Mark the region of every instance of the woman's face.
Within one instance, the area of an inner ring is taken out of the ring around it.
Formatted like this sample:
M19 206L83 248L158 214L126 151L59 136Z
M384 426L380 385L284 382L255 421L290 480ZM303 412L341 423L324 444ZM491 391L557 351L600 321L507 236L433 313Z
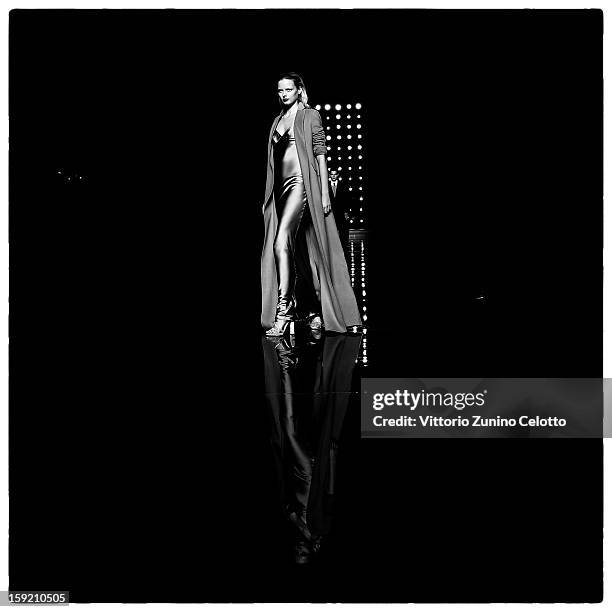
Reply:
M300 93L301 93L301 89L296 88L294 81L291 79L281 79L278 83L278 93L281 104L286 108L290 107L297 100Z

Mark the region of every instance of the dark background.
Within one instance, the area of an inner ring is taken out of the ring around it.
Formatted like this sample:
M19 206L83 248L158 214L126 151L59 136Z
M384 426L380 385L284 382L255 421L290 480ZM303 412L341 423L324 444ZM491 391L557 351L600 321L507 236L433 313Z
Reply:
M317 566L295 569L281 556L261 393L263 388L259 333L259 274L267 135L279 107L275 95L277 72L292 69L304 76L311 104L358 101L364 104L368 214L369 376L599 377L602 367L602 11L235 10L215 11L71 11L13 10L10 18L10 588L69 589L74 601L600 601L602 594L602 441L592 440L360 440L357 408L346 423L340 497L334 539Z

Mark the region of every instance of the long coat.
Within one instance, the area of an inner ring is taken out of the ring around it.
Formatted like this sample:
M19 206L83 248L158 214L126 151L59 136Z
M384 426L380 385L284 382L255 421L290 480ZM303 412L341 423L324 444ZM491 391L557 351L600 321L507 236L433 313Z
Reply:
M320 172L316 154L327 154L320 112L306 107L299 101L295 119L294 130L297 151L307 198L310 215L304 215L300 232L304 231L311 265L317 271L320 294L322 317L326 330L343 333L351 326L363 325L351 284L348 270L333 214L325 215L323 210ZM278 295L278 282L273 248L278 224L274 193L274 159L272 137L281 117L281 112L275 119L269 132L267 175L265 196L262 208L265 230L261 261L262 306L261 315L261 326L268 329L274 325Z
M331 182L329 182L329 192L332 206L338 231L342 242L345 247L347 246L349 234L349 221L345 218L345 214L349 213L350 205L349 195L347 191L347 187L343 185L343 181L338 181L336 189L336 194L334 195Z

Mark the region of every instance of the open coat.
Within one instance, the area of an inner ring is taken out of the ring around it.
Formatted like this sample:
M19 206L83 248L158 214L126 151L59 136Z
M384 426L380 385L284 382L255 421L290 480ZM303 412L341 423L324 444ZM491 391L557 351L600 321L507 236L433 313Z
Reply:
M362 324L333 213L323 214L320 170L316 155L327 154L324 132L320 114L317 110L306 107L299 101L294 126L296 144L310 215L304 215L299 231L304 232L312 269L316 270L317 278L313 280L319 286L322 315L325 328L329 331L344 333L348 327ZM266 188L262 209L265 229L261 261L262 306L261 317L261 326L267 329L274 325L278 295L278 282L273 248L278 223L274 193L274 158L272 137L281 117L281 112L274 120L269 134Z

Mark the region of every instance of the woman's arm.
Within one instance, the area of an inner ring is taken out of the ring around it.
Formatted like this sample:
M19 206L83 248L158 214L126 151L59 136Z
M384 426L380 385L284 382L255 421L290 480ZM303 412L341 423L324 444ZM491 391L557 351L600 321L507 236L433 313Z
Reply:
M319 166L320 172L321 185L322 203L325 216L331 211L331 205L329 192L328 171L326 163L326 155L321 154L317 156L317 161Z

